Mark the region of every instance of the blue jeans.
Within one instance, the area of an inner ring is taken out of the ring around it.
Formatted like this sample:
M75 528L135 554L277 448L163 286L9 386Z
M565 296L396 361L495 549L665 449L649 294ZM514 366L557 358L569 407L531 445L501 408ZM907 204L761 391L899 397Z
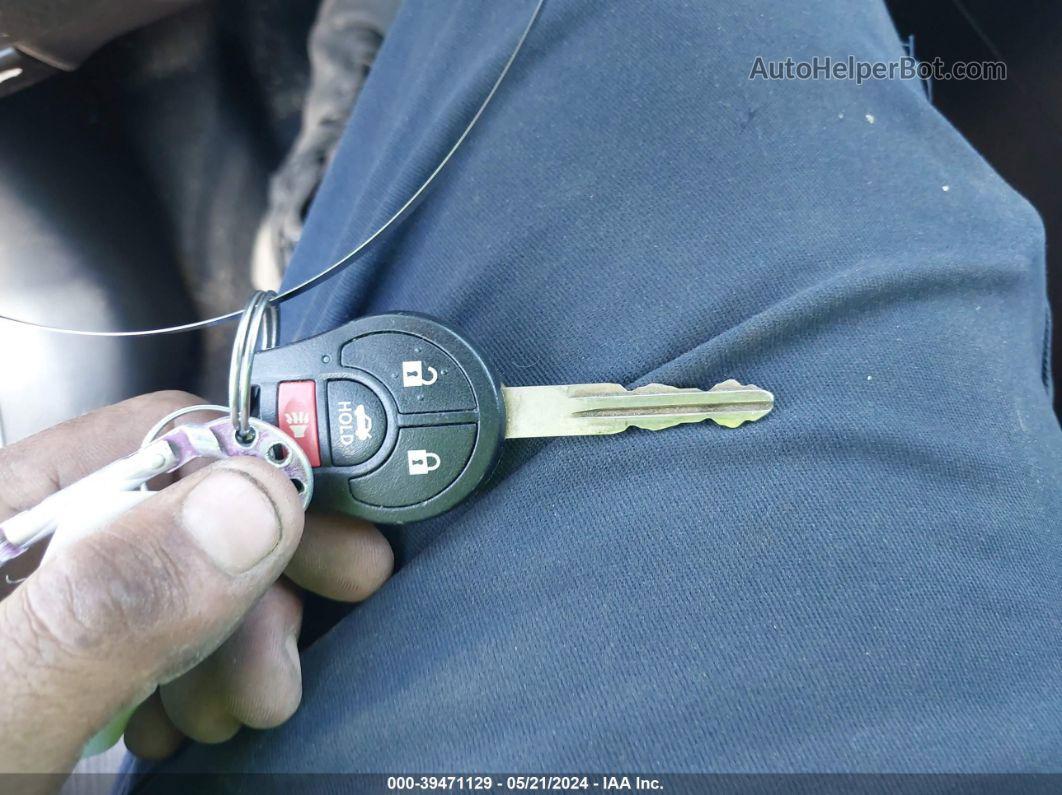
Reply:
M411 220L343 275L291 304L282 321L290 338L310 337L362 314L401 309L434 315L467 333L511 385L604 381L707 387L730 376L774 391L775 413L737 431L702 425L605 437L511 442L489 487L446 516L391 532L403 564L390 583L307 650L303 707L285 727L265 733L246 731L222 747L191 746L161 771L961 771L1062 769L1062 537L1062 442L1051 406L1042 228L1036 215L932 108L917 81L750 80L755 57L897 59L902 47L882 5L844 0L612 3L549 0L512 73L471 138ZM287 280L294 284L332 262L378 226L434 168L487 92L529 16L532 0L409 0L391 29L313 210Z

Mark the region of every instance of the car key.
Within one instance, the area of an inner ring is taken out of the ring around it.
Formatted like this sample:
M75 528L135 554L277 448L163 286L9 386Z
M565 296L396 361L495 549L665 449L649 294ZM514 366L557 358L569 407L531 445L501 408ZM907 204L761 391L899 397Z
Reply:
M651 384L630 391L617 384L503 387L490 366L464 337L436 320L417 314L395 313L361 318L318 336L255 354L252 373L257 415L284 431L300 445L314 468L315 505L375 522L398 524L430 518L449 510L471 494L490 474L504 439L618 433L630 427L659 430L683 423L711 420L730 428L762 418L774 408L771 392L729 379L706 391Z

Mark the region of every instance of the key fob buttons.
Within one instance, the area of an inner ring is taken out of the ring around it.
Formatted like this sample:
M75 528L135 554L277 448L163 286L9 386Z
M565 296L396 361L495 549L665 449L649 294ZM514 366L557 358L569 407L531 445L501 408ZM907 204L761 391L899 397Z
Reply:
M340 358L343 366L366 370L382 381L394 397L399 412L410 413L467 410L475 410L476 402L467 378L457 364L437 346L420 337L405 333L386 332L368 334L352 340L343 347Z
M291 437L306 455L312 467L317 467L321 465L317 416L316 383L312 380L282 382L278 385L276 426Z
M387 508L397 508L421 503L444 491L464 470L476 440L476 424L404 428L399 430L395 451L382 466L369 474L351 479L350 488L353 497L358 501Z
M364 384L351 380L330 380L327 386L327 413L330 436L332 464L336 466L353 466L367 462L381 447L385 439L388 425L384 405L374 392Z
M458 504L478 487L493 469L505 432L504 402L499 381L475 348L457 332L432 319L416 314L397 313L360 318L326 333L285 346L259 352L254 359L252 377L260 418L276 424L281 403L280 385L302 381L316 403L316 432L321 464L314 468L316 506L388 525L429 519ZM301 409L292 433L306 425L305 436L314 433L312 423L303 423Z

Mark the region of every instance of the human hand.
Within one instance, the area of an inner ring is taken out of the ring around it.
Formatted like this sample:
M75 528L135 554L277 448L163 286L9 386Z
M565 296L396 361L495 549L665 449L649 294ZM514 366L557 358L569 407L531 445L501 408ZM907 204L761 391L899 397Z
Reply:
M47 559L0 604L0 772L59 772L71 769L88 739L120 712L141 703L126 729L126 744L138 755L157 758L172 753L186 736L205 743L228 740L243 725L266 729L280 724L294 712L301 698L301 669L296 644L303 613L297 585L333 599L355 602L373 593L389 576L393 563L390 547L374 526L348 519L304 514L296 491L278 470L253 458L220 460L177 482ZM144 434L161 416L198 401L188 394L168 392L140 397L82 417L0 450L0 521L137 447Z

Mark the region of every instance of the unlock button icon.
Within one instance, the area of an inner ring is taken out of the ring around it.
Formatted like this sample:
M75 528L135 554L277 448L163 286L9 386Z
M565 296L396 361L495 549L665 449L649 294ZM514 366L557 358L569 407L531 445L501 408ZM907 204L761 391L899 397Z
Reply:
M407 388L412 387L428 386L435 383L439 375L434 367L425 366L422 361L416 360L402 362L402 368L403 386ZM425 369L428 373L428 377L425 376Z

